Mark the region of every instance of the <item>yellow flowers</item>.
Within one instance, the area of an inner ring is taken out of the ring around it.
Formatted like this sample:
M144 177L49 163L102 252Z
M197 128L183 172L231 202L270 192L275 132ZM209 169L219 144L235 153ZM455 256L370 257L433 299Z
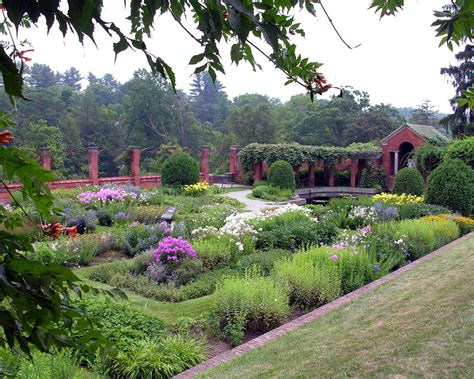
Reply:
M455 215L447 214L442 214L434 216L427 216L423 218L433 221L453 221L457 224L462 235L469 233L474 230L474 219L469 218Z
M381 202L384 204L389 204L400 205L418 203L424 203L424 197L408 194L401 194L401 195L386 193L380 193L382 194L377 194L372 197L374 202Z
M184 193L185 195L190 196L199 196L204 194L210 191L212 186L206 182L201 182L194 184L190 185L186 185L183 187Z

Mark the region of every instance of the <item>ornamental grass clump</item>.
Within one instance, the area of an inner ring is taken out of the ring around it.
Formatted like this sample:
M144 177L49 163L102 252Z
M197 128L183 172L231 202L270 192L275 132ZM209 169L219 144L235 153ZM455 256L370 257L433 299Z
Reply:
M112 360L108 372L111 377L120 378L170 378L198 364L204 360L206 356L203 348L199 342L193 339L186 337L171 335L159 340L147 339L139 341L126 350L118 353L117 357Z
M214 302L212 310L212 317L215 321L219 330L223 331L226 337L232 337L237 338L239 334L243 340L243 334L245 330L264 331L270 330L284 322L290 313L289 300L288 296L276 282L272 278L266 277L262 277L254 273L247 272L244 277L236 278L228 278L218 285L214 297ZM234 340L233 344L236 345L238 341Z
M403 220L396 224L398 233L406 236L408 247L408 259L412 261L421 257L450 242L460 236L459 229L455 222L448 220L432 217L425 218L412 220Z
M319 248L313 248L309 250L295 254L291 260L283 260L275 263L273 276L276 281L281 284L290 299L290 303L303 308L314 307L320 306L338 297L341 293L341 274L338 266L333 257L334 251L329 247L323 247Z

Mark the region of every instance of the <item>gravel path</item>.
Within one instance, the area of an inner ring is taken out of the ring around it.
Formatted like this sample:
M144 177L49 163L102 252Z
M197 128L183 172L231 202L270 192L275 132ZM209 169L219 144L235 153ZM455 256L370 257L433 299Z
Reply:
M252 190L249 189L244 191L230 192L224 195L235 199L245 204L245 208L243 209L253 212L257 212L262 209L271 207L274 203L260 200L252 199L248 198L247 195L251 194Z

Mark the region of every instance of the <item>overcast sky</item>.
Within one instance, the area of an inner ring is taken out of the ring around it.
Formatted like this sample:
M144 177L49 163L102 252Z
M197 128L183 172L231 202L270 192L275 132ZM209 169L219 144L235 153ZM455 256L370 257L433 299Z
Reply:
M297 16L306 32L306 38L297 41L303 56L324 63L321 70L334 85L349 85L369 93L373 103L389 103L398 107L419 105L424 99L429 99L442 112L450 112L449 98L454 94L453 88L440 73L440 68L455 64L454 53L444 46L438 48L439 41L435 36L435 30L429 25L434 21L433 10L441 8L448 0L407 0L405 9L395 17L386 17L381 20L368 8L369 0L331 0L324 3L339 31L349 44L362 46L352 50L347 49L337 37L318 6L318 17L313 17L304 12L298 12ZM72 66L76 66L86 77L88 72L93 72L97 77L109 72L122 82L127 81L136 69L148 66L140 52L122 52L115 63L111 40L103 31L97 35L98 49L88 40L82 47L72 35L64 41L56 28L47 37L44 25L19 35L19 39L28 38L36 51L29 54L35 63L44 63L61 72ZM227 48L223 46L222 53L227 75L219 75L218 79L223 82L230 98L245 93L259 93L288 100L292 95L303 92L298 85L284 86L285 76L255 52L256 59L263 67L263 71L253 72L247 64L231 65ZM190 57L200 51L199 46L167 17L160 17L157 22L153 40L146 43L150 50L165 59L175 71L179 88L187 90L193 70L188 64ZM122 21L126 15L122 1L104 0L104 18L108 21L114 21L123 28L127 28L127 23Z

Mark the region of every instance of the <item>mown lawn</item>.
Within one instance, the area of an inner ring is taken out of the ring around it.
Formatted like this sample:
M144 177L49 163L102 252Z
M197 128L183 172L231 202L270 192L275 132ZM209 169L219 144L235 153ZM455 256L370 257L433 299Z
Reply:
M184 317L197 318L201 313L209 311L212 302L212 295L176 303L156 301L133 293L129 291L124 291L132 305L137 308L160 319L169 325L174 324L177 318ZM86 268L75 270L76 275L82 279L85 284L100 289L111 289L111 286L86 279L83 275L91 268L87 267Z
M341 308L309 324L239 358L206 372L202 377L224 378L311 377L452 377L474 378L474 234L469 238L462 243Z

